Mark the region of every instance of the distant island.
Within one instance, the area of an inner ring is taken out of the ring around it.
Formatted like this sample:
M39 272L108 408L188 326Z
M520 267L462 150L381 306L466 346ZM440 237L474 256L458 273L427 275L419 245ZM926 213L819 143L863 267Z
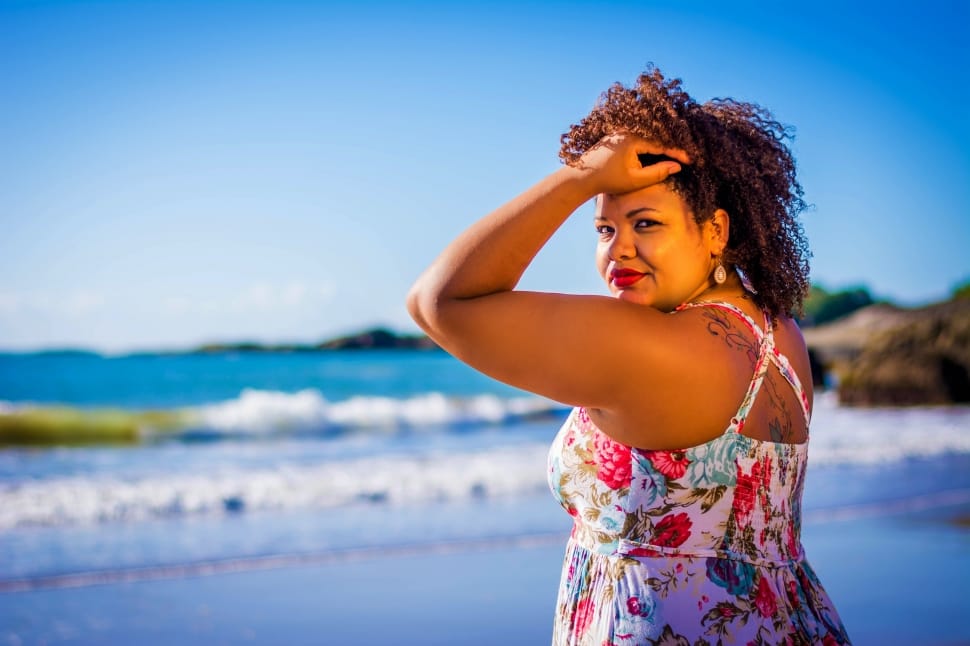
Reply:
M205 344L184 353L193 354L232 353L249 352L255 353L262 352L287 353L356 350L440 350L439 346L425 335L399 334L382 327L375 327L358 333L342 336L314 344L263 344L254 342Z

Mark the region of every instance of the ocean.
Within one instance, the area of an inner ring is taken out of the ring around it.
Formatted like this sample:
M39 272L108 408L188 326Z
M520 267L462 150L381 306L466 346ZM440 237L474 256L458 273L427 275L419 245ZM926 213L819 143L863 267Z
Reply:
M473 545L563 540L572 520L554 503L545 480L547 447L569 411L564 406L492 381L440 351L345 351L325 353L151 354L112 356L74 352L0 354L0 413L56 406L81 416L110 407L115 418L136 420L137 437L114 443L0 446L0 598L26 591L69 588L368 558L371 554L417 553ZM807 526L970 503L970 406L893 409L841 408L831 392L816 396L804 508Z

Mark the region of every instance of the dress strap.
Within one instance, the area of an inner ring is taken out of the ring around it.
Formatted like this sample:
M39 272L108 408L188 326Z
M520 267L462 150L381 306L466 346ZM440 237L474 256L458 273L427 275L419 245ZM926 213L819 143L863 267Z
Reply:
M714 307L732 314L742 321L755 336L760 345L756 366L747 392L731 424L735 432L740 432L758 393L770 363L774 363L781 374L789 383L799 398L806 424L810 423L810 410L806 393L797 375L786 356L775 347L773 335L773 323L767 312L763 312L764 318L764 327L759 327L752 318L734 304L722 301L702 301L681 304L675 311L700 307Z
M797 373L791 365L787 357L774 348L772 354L772 360L778 369L780 374L785 378L799 397L804 418L807 426L810 424L811 416L811 411L808 400L808 396L802 385Z

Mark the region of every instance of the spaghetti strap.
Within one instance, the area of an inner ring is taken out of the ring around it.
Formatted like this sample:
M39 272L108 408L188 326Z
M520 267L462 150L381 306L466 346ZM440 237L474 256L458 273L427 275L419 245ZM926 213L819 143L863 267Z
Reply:
M773 323L767 312L763 312L765 321L763 328L758 326L752 318L732 303L721 301L701 301L682 304L674 311L679 311L701 307L713 307L732 314L742 321L755 335L761 346L752 380L744 399L732 423L733 432L740 432L762 383L770 362L774 363L780 373L790 385L799 399L806 425L810 425L811 413L807 395L798 376L787 357L775 347L772 329Z

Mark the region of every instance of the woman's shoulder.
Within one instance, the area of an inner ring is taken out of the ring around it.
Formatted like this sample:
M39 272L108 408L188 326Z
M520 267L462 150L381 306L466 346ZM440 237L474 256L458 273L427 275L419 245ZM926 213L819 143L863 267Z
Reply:
M642 390L643 382L638 376L645 368L633 361L621 368L632 372L629 379L619 380L623 388L631 393L623 406L612 410L590 409L590 414L599 428L615 439L627 445L653 449L670 449L701 444L721 434L735 413L751 381L761 347L760 329L766 324L758 309L737 298L690 304L669 314L670 336L658 341L675 355L663 379L656 382L647 397ZM636 343L656 344L659 339L640 336ZM751 327L750 322L755 322L757 329Z

